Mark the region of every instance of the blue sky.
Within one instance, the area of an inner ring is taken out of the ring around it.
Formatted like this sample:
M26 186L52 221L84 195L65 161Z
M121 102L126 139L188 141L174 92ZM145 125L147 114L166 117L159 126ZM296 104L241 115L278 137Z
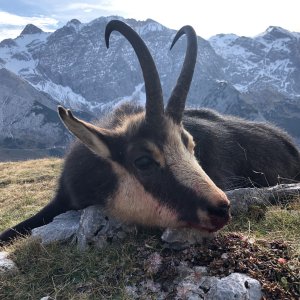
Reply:
M177 29L184 25L189 24L194 27L198 35L207 38L218 33L234 33L239 35L254 36L266 30L268 26L280 26L291 31L300 32L300 0L201 0L106 0L89 0L85 1L67 0L0 0L0 40L10 37L14 38L19 34L26 24L32 23L46 31L53 31L62 26L71 19L76 18L83 22L88 22L100 16L119 15L125 17L142 20L150 18L155 20L170 28Z

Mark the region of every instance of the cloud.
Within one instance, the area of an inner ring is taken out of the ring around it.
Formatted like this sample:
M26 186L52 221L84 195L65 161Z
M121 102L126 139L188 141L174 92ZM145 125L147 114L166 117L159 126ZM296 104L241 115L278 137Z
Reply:
M26 17L13 14L4 11L0 11L0 40L7 38L14 38L20 34L20 33L27 24L33 24L45 31L54 31L58 26L59 21L54 18L44 16Z
M25 17L17 15L2 11L0 11L0 25L13 25L24 26L30 23L31 23L43 29L47 30L47 28L52 28L56 26L57 26L58 22L56 19L44 16L34 17Z
M59 16L60 20L65 22L71 19L76 18L83 22L88 22L101 16L117 15L121 15L124 13L118 9L115 5L114 0L90 0L83 2L79 1L75 1L65 0L55 6L55 15Z
M0 41L5 40L3 39L13 38L17 37L20 34L21 30L19 29L12 29L6 30L8 29L1 29L0 27Z
M98 10L108 10L112 9L112 6L107 4L96 4L88 3L74 2L76 3L71 3L65 6L65 9L72 10L83 10L87 9Z
M300 0L278 0L268 1L254 0L250 1L230 0L225 1L217 0L162 0L153 0L149 1L133 0L32 0L0 0L1 5L0 18L0 24L7 24L18 25L21 31L26 24L32 23L39 27L45 31L52 31L62 26L68 21L75 18L85 23L102 16L117 15L127 18L134 18L140 20L151 18L170 28L177 29L184 25L189 24L194 27L198 35L207 38L218 33L235 33L239 35L253 36L265 30L268 26L273 25L280 26L292 31L300 31L299 18ZM11 31L12 37L16 35L16 29L9 28L5 33L7 38ZM0 40L3 35L0 34Z

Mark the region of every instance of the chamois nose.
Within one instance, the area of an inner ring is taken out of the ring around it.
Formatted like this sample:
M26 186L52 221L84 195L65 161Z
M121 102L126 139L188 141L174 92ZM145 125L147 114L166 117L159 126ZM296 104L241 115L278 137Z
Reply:
M219 204L217 208L211 216L211 223L215 228L215 230L218 230L225 226L230 220L231 219L230 208L230 203L224 202L220 204Z
M223 203L219 205L218 208L219 215L222 217L222 216L226 217L226 216L230 215L230 203Z

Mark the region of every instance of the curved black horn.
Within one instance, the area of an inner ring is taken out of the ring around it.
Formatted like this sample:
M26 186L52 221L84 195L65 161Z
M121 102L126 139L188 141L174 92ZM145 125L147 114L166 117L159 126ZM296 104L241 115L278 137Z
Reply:
M177 41L183 34L187 34L187 48L185 57L182 69L177 81L176 85L173 90L167 105L166 109L166 113L171 116L175 123L179 124L181 122L187 96L189 90L193 75L196 62L197 54L197 36L193 28L187 25L181 28L177 33L174 39L170 48L171 49Z
M145 84L146 98L146 120L149 121L155 119L156 122L164 113L163 97L161 85L158 73L155 64L151 55L147 47L143 41L137 33L130 27L123 22L118 20L112 20L107 24L105 32L105 39L107 48L109 48L109 39L111 32L115 30L119 32L129 41L133 48L138 58L142 71L144 79Z

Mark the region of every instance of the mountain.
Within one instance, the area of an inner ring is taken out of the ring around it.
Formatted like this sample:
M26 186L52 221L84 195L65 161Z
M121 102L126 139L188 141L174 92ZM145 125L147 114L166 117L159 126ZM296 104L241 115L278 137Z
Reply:
M49 94L56 100L70 107L99 114L104 109L103 104L120 99L125 96L130 96L143 81L139 64L132 48L126 40L117 33L112 35L110 50L106 49L104 38L104 31L107 23L111 18L102 17L84 25L77 20L72 20L52 34L41 32L29 34L22 34L14 40L4 40L0 45L0 57L2 61L2 66L6 68L30 82L35 88ZM136 30L146 42L156 62L162 82L165 99L168 97L177 80L177 76L181 68L185 52L185 40L181 39L172 51L168 50L175 32L152 20L140 21L129 19L125 21ZM189 97L190 104L199 105L208 92L214 90L219 81L224 79L223 67L225 61L216 54L209 42L199 37L198 39L199 47L197 66L195 73L195 79Z
M210 38L209 41L217 54L224 59L225 63L223 67L223 72L226 73L226 80L232 84L243 96L247 97L247 102L256 107L260 115L266 120L273 122L286 130L295 137L299 144L300 140L300 33L290 32L282 28L271 26L263 33L253 38L245 37L241 37L231 34L226 35L222 34Z
M8 150L12 154L20 149L38 149L50 147L60 146L65 144L68 137L63 127L59 121L56 111L57 102L52 99L49 95L39 92L26 81L18 76L3 68L0 71L0 125L2 129L0 137L0 148ZM0 157L1 159L1 150Z
M267 89L277 91L290 96L300 96L300 33L293 33L278 27L269 27L265 32L253 38L230 35L218 35L213 37L209 40L218 55L219 55L225 60L226 64L223 68L229 81L241 92L250 91L266 90Z
M31 24L27 25L18 38L3 40L0 44L0 84L3 89L0 93L1 116L8 114L6 107L8 94L14 101L14 109L9 116L14 119L14 113L20 124L24 117L23 125L14 127L13 139L17 148L20 137L28 147L44 149L61 146L69 139L57 119L48 119L47 115L54 113L56 105L60 103L80 113L86 113L87 118L97 117L109 111L121 101L127 100L143 102L145 98L142 75L136 56L128 41L117 33L112 34L109 50L105 47L104 34L105 26L109 20L118 18L125 21L139 33L151 51L157 66L162 83L164 98L168 98L175 84L183 62L186 44L185 38L181 38L170 52L169 48L176 31L165 27L153 20L139 21L117 17L101 17L83 25L79 20L73 19L53 33L48 33ZM241 37L234 35L217 35L207 41L198 36L198 55L196 68L188 99L188 105L194 107L210 107L222 113L233 114L250 119L269 120L281 126L300 140L300 65L300 34L290 32L278 27L270 27L263 33L253 38ZM39 135L32 135L32 126L36 121L36 103L34 99L39 99L49 110L44 114L39 111L38 116L44 120L38 124L41 136L44 128L46 137L41 145ZM8 134L4 123L0 119L0 140L6 140ZM20 103L25 102L29 115L22 115Z
M37 90L25 80L4 68L0 69L0 128L2 128L0 136L0 160L4 160L4 158L32 158L48 155L60 155L64 153L66 146L71 141L71 136L60 121L57 112L57 106L59 103L46 93ZM76 113L87 119L92 118L88 114Z

